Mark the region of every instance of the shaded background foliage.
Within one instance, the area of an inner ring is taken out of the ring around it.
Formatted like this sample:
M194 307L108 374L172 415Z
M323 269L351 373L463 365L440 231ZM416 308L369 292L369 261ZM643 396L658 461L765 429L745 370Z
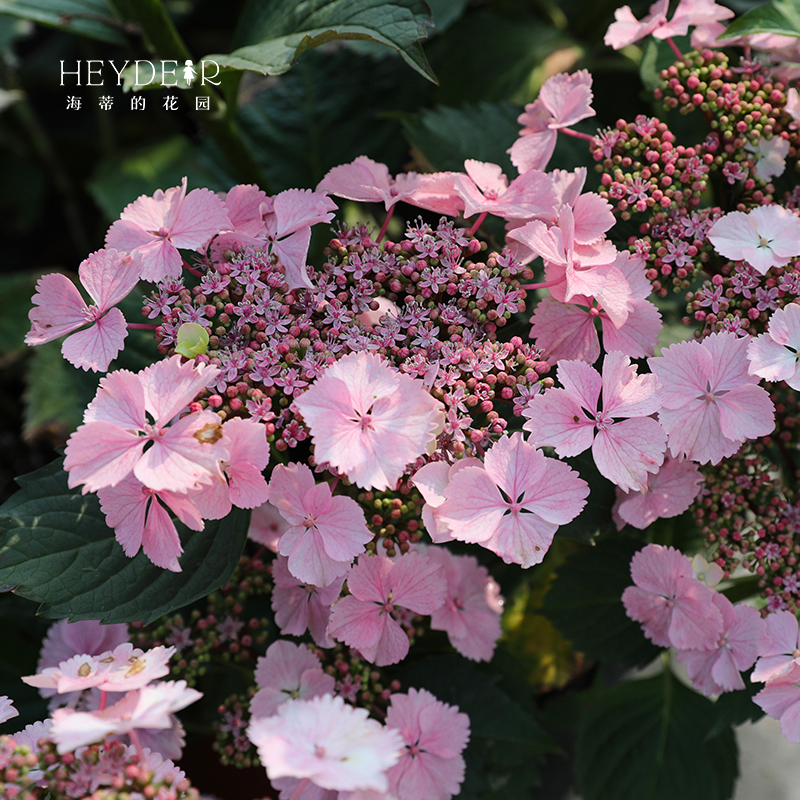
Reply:
M376 41L333 40L302 53L291 70L291 49L274 37L309 28L288 8L331 7L339 23L353 10L377 8L376 26L387 29L386 7L377 0L299 3L247 0L220 4L211 0L171 0L165 7L195 62L208 53L235 66L260 57L273 74L227 72L221 89L228 110L215 130L208 112L194 112L194 95L171 89L144 90L146 110L136 112L109 70L104 87L59 86L61 60L69 70L76 60L153 58L125 3L100 0L0 0L0 217L2 252L0 295L0 499L15 492L14 477L52 462L94 391L97 377L73 371L60 357L58 342L29 351L22 343L35 280L46 271L74 272L88 253L102 247L105 230L129 201L189 178L189 186L224 191L235 183L256 182L272 194L290 187L314 187L330 168L365 154L397 171L459 170L467 157L497 163L514 175L506 152L518 134L517 116L550 74L586 67L593 74L596 118L576 127L589 132L655 109L646 88L673 56L655 43L614 53L601 43L618 0L430 0L429 6L421 0L401 0L417 25L384 33L404 54ZM396 670L404 685L425 686L470 714L474 730L462 798L558 798L573 781L570 763L577 746L576 777L587 798L649 797L722 798L729 796L736 772L736 746L730 728L752 710L731 698L717 708L664 675L645 683L616 683L625 669L647 663L658 652L625 616L618 596L628 581L629 557L643 542L617 538L609 519L613 495L605 481L592 481L588 463L574 465L597 487L590 509L560 533L544 565L527 573L492 562L491 569L507 596L506 639L489 668L432 650ZM43 705L17 678L33 671L46 622L34 616L35 604L8 593L0 595L0 693L17 698L24 723L43 716ZM589 186L597 185L590 155L583 142L561 136L550 168L590 167ZM0 532L31 529L31 512L25 517L28 487L6 507ZM145 335L132 335L123 357L130 368L139 369L156 353ZM690 534L682 520L646 533L649 539L669 543ZM615 783L613 764L637 762L644 784L625 771L627 784ZM53 586L25 595L50 606L65 600ZM0 583L15 583L9 561L0 565ZM381 208L362 207L360 218L381 220ZM178 95L178 110L168 111L161 105L167 95ZM738 0L726 3L739 13L759 3ZM642 17L650 2L632 2L633 13ZM698 120L679 120L690 139ZM685 779L709 763L701 782ZM66 108L70 96L80 97L80 110ZM675 322L681 314L677 304L664 315ZM110 110L99 108L101 96L113 98ZM415 41L425 32L424 59ZM355 219L356 210L343 203L343 213ZM676 785L653 778L670 774ZM183 59L177 50L158 56ZM135 297L125 315L137 314ZM611 719L628 722L609 730Z

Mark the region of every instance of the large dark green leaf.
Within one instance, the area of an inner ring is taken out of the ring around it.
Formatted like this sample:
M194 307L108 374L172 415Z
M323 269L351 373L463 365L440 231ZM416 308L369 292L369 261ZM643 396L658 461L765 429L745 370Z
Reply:
M631 681L616 686L604 693L582 720L576 750L575 772L579 791L584 800L724 800L732 795L738 771L738 751L736 740L730 727L714 736L708 735L714 720L714 703L685 687L669 671L652 679Z
M404 70L400 71L395 58L379 60L344 49L334 53L309 53L291 73L240 107L240 123L245 134L253 143L253 150L274 192L297 186L314 187L331 167L351 161L361 154L394 166L403 162L406 148L397 114L416 108L429 92L429 84Z
M301 53L334 40L358 40L376 42L396 50L410 66L430 80L436 81L419 43L428 33L432 20L429 7L423 0L294 0L250 0L239 21L236 38L237 48L232 53L207 56L205 60L215 60L220 66L272 75L282 75L292 67Z
M399 677L403 685L429 689L440 701L458 706L470 719L470 743L464 754L467 765L466 778L458 797L462 800L530 800L532 787L540 784L539 768L545 754L558 748L539 723L535 707L524 699L524 687L510 696L500 685L501 675L482 669L455 655L429 657L398 668Z
M470 102L498 102L505 100L528 102L532 100L532 74L553 51L574 44L568 35L530 13L511 13L492 7L472 9L450 29L447 37L434 39L425 49L441 83L436 98L441 105L458 106Z
M50 342L32 349L31 355L26 364L26 388L24 396L23 433L26 439L31 440L47 431L61 441L79 425L82 419L81 406L78 397L77 370L66 362L61 355L61 342Z
M726 38L736 36L742 36L759 33L772 33L800 37L800 2L796 0L774 0L774 2L752 9L733 21L719 38Z
M516 121L521 109L507 102L464 106L463 108L441 107L436 110L423 110L417 119L404 121L405 132L412 145L417 148L433 168L440 171L464 171L464 159L474 159L499 164L511 178L516 174L506 153L517 137L520 126Z
M639 666L650 663L661 651L644 637L640 625L626 616L621 596L626 587L632 584L630 573L630 559L642 546L642 542L611 535L592 547L585 548L573 554L557 571L557 576L544 600L544 610L562 634L579 650L591 657L632 666Z
M152 195L156 189L165 190L180 183L183 177L188 177L189 190L202 186L217 191L230 189L230 183L215 175L203 158L201 151L182 136L175 136L129 153L122 159L115 157L101 160L88 184L89 190L108 220L115 220L126 206L142 194Z
M38 275L34 274L18 272L0 276L0 358L4 358L17 351L25 350L24 337L30 328L30 321L28 317L28 312L32 305L31 301Z
M69 490L62 461L58 460L44 468L19 479L21 489L0 507L0 585L14 585L16 594L41 603L40 612L51 618L98 619L106 623L140 621L146 624L215 590L229 579L237 563L245 542L249 516L247 512L235 510L223 520L207 522L204 532L191 532L178 523L184 552L180 560L183 572L175 573L155 567L142 552L133 558L126 557L107 525L95 495L81 495L80 490Z
M125 40L119 31L112 11L104 0L0 0L0 14L5 14L63 30L117 44L124 44Z

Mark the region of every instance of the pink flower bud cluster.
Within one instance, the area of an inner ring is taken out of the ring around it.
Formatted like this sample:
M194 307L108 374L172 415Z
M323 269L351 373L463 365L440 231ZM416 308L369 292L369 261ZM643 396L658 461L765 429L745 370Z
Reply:
M168 759L164 759L157 753L145 749L145 758L142 762L134 749L116 740L87 746L74 753L60 754L41 723L37 723L12 736L0 737L0 795L8 800L62 800L72 799L89 800L128 800L132 797L146 797L155 800L200 800L199 792L190 785L183 772Z

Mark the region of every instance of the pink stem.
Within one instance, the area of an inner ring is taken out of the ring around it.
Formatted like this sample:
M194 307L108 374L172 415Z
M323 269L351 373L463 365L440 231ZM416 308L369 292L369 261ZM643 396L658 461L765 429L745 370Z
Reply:
M298 800L305 789L310 782L310 778L303 778L300 782L291 796L288 800Z
M129 732L129 735L138 755L140 766L144 766L146 763L144 754L140 739L135 729L131 729Z
M339 476L335 476L330 488L332 495L335 490L339 482L340 478Z
M101 711L105 710L107 701L107 691L101 691L101 695L98 710Z
M153 330L157 329L158 326L156 324L138 323L134 323L128 322L126 326L130 329Z
M582 139L591 142L593 142L595 138L594 136L567 128L559 128L561 132L576 138Z
M666 40L668 44L676 55L679 60L683 60L683 56L681 52L671 37L668 37Z
M476 232L480 226L487 216L488 212L483 212L478 218L470 230L469 230L467 235L471 237L475 235Z
M198 277L204 277L204 273L203 273L189 265L184 258L183 262L183 268L190 272L192 274Z
M379 232L376 244L380 244L384 236L389 223L393 215L395 205L392 205L388 210L382 225Z
M564 280L564 277L540 283L530 284L521 285L520 288L528 291L538 289L549 288L556 285L560 283Z

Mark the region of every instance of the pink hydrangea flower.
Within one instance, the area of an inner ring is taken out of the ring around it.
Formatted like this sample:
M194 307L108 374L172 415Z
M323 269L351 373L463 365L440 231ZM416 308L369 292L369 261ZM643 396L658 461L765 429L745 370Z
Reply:
M538 446L549 445L554 447L560 457L574 456L591 447L595 463L601 474L625 490L641 490L645 488L647 473L656 472L662 463L666 437L659 424L648 416L659 409L658 382L654 375L638 375L629 358L618 351L607 354L603 364L602 376L590 366L581 361L560 361L558 368L558 377L564 388L548 390L532 398L523 413L528 419L523 428L531 432L531 440ZM603 409L597 409L602 391Z
M346 574L353 559L364 551L364 545L372 540L372 533L368 530L362 509L353 499L342 495L333 496L327 483L316 484L311 470L304 464L295 463L287 465L276 465L269 484L271 501L291 526L282 536L279 543L279 553L288 557L288 570L303 582L320 587L330 585L333 580Z
M425 527L432 540L436 543L440 543L452 540L448 526L438 521L436 515L436 510L445 500L444 492L454 474L465 467L473 466L482 467L482 462L475 458L465 457L451 465L445 462L431 462L425 465L414 474L412 482L417 488L425 501L421 511L422 520Z
M744 441L769 434L774 426L774 407L766 390L756 384L759 379L748 374L747 338L741 339L731 332L721 332L710 335L702 341L681 342L664 349L661 356L648 359L649 366L660 382L662 406L659 412L659 421L667 433L669 447L673 456L685 456L699 463L717 464L737 451Z
M792 664L789 670L768 682L760 692L754 696L753 701L769 716L780 721L781 731L788 741L794 743L800 743L800 665Z
M211 411L200 411L189 414L169 425L200 392L217 377L219 369L210 365L186 363L177 355L167 360L158 362L136 374L121 369L101 379L97 393L84 414L84 422L68 440L64 465L69 474L69 488L84 484L83 493L114 486L132 473L145 486L155 491L185 492L199 483L209 483L217 473L217 464L227 456L220 417Z
M50 689L62 694L94 688L104 691L123 692L142 688L149 683L169 673L168 661L175 652L175 647L158 646L146 651L135 648L128 641L113 649L96 655L79 654L59 663L57 667L45 668L35 675L22 677L24 683L41 688Z
M279 540L283 534L290 526L275 506L267 501L253 509L247 537L273 552L277 554Z
M628 251L618 253L614 266L622 273L630 288L627 317L619 326L603 308L604 290L598 293L595 306L590 298L577 295L568 303L562 303L549 296L543 298L537 305L531 318L532 326L530 336L543 351L549 363L553 364L561 360L580 360L592 364L599 358L601 350L596 321L601 323L604 352L617 350L633 358L652 356L662 324L660 312L647 298L652 290L650 282L646 277L643 259L632 257ZM612 296L612 307L616 298Z
M257 185L238 185L231 188L226 194L223 200L226 212L234 232L250 237L259 238L263 236L265 228L264 215L272 210L273 201Z
M290 573L285 556L278 556L273 562L273 576L274 586L271 599L272 608L275 614L275 622L282 633L301 637L308 629L317 646L329 648L334 646L334 642L327 633L331 612L331 606L339 597L344 580L343 576L336 579L328 586L319 587L303 583Z
M156 729L165 730L173 726L171 715L199 699L203 695L196 690L188 688L185 681L156 683L127 693L124 698L102 711L86 712L77 712L71 709L56 709L53 713L51 736L61 754L73 751L79 747L100 741L110 734L123 735L142 729Z
M254 508L265 502L269 495L268 485L262 473L269 460L269 445L266 438L266 427L254 419L233 418L224 422L222 432L228 443L226 458L219 464L222 475L215 476L211 483L191 495L197 510L204 519L222 519L231 511L232 505L241 508Z
M86 654L96 656L113 650L118 646L129 641L128 626L124 624L101 625L98 621L91 620L75 621L61 620L50 626L43 641L37 665L37 673L41 673L47 668L55 667L76 655ZM46 698L53 698L50 702L50 708L65 704L74 708L80 697L72 694L59 695L54 688L40 688L39 693Z
M517 120L523 127L517 140L508 151L512 162L522 174L530 170L544 170L555 149L558 129L570 127L581 120L594 116L595 112L591 105L593 99L591 74L585 69L572 74L560 73L549 78L543 85L535 102L527 105Z
M447 800L458 794L464 778L465 763L461 754L468 743L470 734L469 718L456 707L440 702L429 691L410 688L407 694L393 694L386 718L387 727L398 731L403 738L405 747L398 763L388 771L390 794L400 800Z
M723 626L721 636L710 648L703 650L677 650L677 660L686 664L687 674L695 689L707 696L746 688L740 672L750 668L755 662L759 652L769 642L765 630L765 622L755 608L741 604L733 605L723 594L713 593L712 600L722 615Z
M468 218L475 214L490 213L505 219L526 219L541 214L551 213L555 205L555 197L550 179L542 172L533 170L521 175L509 183L500 166L470 159L464 162L466 174L457 175L454 184L465 205L464 216Z
M141 279L157 283L167 278L177 278L181 275L183 261L178 248L197 250L222 230L230 230L232 226L222 201L210 190L203 188L195 189L187 194L187 179L183 178L181 185L164 191L158 190L153 197L142 196L125 208L120 219L112 225L106 235L106 246L130 253L135 252L141 257Z
M751 680L755 682L771 681L787 673L796 665L800 665L800 630L796 616L791 611L781 610L768 615L765 622L766 626L766 633L770 640L768 644L761 649Z
M0 696L0 724L19 715L18 710L14 708L12 700L7 696Z
M247 730L247 735L257 747L260 759L270 779L290 778L309 779L322 789L349 791L370 789L384 793L388 787L386 771L397 763L404 743L398 732L384 727L378 722L369 718L366 709L350 707L339 697L325 695L308 700L295 700L282 704L274 716L256 719Z
M727 8L717 5L715 0L681 0L676 9L671 20L667 21L668 0L659 0L650 7L650 13L640 21L634 17L629 6L623 6L615 11L615 21L609 28L605 36L605 44L618 50L650 34L659 40L687 34L689 26L708 26L719 21L733 16L734 12Z
M576 517L583 508L590 487L572 469L562 462L547 458L531 444L524 440L520 432L509 437L505 435L487 451L483 467L469 466L454 474L444 493L446 501L435 510L439 520L448 526L453 537L462 541L480 544L496 553L507 563L517 563L526 568L541 562L551 543L556 530Z
M255 673L255 680L259 689L251 702L250 711L253 718L272 716L281 704L291 699L298 699L302 700L333 693L335 678L323 672L319 659L308 647L281 640L273 643L267 650L265 656L258 658Z
M800 305L793 303L775 311L770 319L767 332L749 340L747 355L750 362L749 373L773 382L784 380L793 389L800 390L800 314Z
M550 227L537 219L507 233L507 238L527 249L531 254L540 256L544 259L547 283L554 298L563 302L571 302L576 296L593 297L604 295L604 309L616 325L622 325L627 318L631 297L630 286L622 273L615 266L618 253L611 243L603 240L590 245L582 245L576 242L574 214L570 206L566 205L560 209L558 225Z
M404 200L423 184L426 177L415 173L401 173L393 180L386 165L374 161L366 156L359 156L352 163L333 167L317 186L317 192L324 192L348 199L363 202L383 202L387 211L399 201Z
M391 489L403 474L407 465L423 454L434 441L443 424L444 406L426 391L422 381L392 370L384 360L371 353L361 352L344 356L330 366L295 402L295 406L310 427L317 463L329 463L362 488Z
M431 615L431 629L445 631L452 646L464 657L477 661L491 661L497 641L501 635L500 615L502 607L490 606L487 596L495 586L486 568L479 565L475 557L455 554L442 547L429 547L425 554L434 562L441 565L446 579L447 592L444 604Z
M641 530L646 530L656 519L675 517L685 512L690 506L701 490L703 479L696 465L690 461L681 461L667 457L657 473L647 475L644 489L639 492L625 492L618 487L615 510L621 520ZM621 529L623 525L619 524L617 528Z
M642 625L646 637L659 647L673 646L683 650L704 650L712 648L723 632L722 614L713 601L715 593L704 584L694 578L690 559L674 548L650 544L634 555L631 564L631 575L635 585L624 589L622 600L628 616Z
M128 295L138 281L141 267L138 259L112 249L96 251L79 265L79 279L95 304L91 305L86 303L73 283L65 275L49 273L38 280L29 316L32 326L24 338L27 345L37 345L54 340L68 333L73 333L62 343L62 354L71 364L84 370L105 371L122 348L127 334L127 324L121 311L115 306ZM78 331L88 323L90 327Z
M431 614L444 604L446 592L441 566L422 554L410 553L393 560L380 556L362 556L348 574L347 583L350 593L333 606L329 630L331 636L359 650L366 660L379 666L397 663L405 657L409 648L408 636L391 614L396 606L420 614Z
M708 231L707 237L719 254L729 259L744 261L764 276L771 267L786 265L792 257L800 255L800 219L795 212L776 204L755 207L748 212L734 211L721 216Z
M183 551L177 530L168 510L169 509L190 529L200 531L204 529L204 523L192 499L188 494L168 491L156 491L145 486L133 476L128 476L112 487L104 487L98 490L98 497L108 526L115 530L115 537L128 557L136 556L140 548L155 566L175 572L180 572L181 568L178 560Z
M311 227L316 224L330 222L337 207L335 203L322 192L316 192L306 189L287 189L274 197L272 211L265 215L265 231L270 253L276 257L285 270L285 279L290 288L313 288L307 273L306 262L311 236Z

